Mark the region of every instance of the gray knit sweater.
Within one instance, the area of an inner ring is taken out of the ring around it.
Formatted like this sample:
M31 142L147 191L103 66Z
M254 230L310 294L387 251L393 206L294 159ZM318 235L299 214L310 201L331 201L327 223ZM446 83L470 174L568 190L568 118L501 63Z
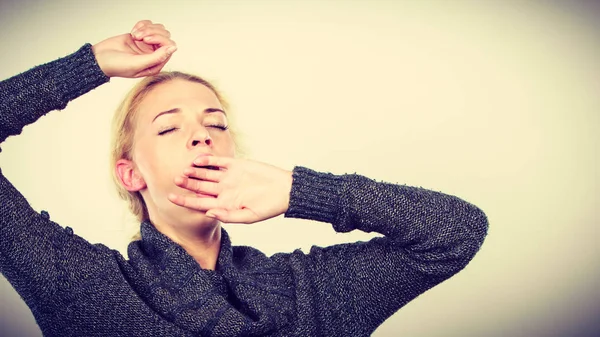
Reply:
M317 172L303 167L295 167L287 217L309 219L331 224L338 233L359 230L384 234L368 241L322 247L313 246L308 254L298 249L291 253L278 253L268 257L253 247L232 245L224 228L216 270L205 270L181 247L159 232L148 222L141 223L142 239L128 245L128 259L101 244L92 244L51 220L47 212L38 213L0 172L0 270L26 302L44 334L54 336L368 336L384 321L411 300L464 268L479 249L487 233L487 217L479 208L454 196L415 187L378 182L356 174L338 175ZM75 53L32 69L0 83L0 143L9 136L19 134L23 127L50 111L65 108L68 102L108 81L97 64L90 45L86 44Z

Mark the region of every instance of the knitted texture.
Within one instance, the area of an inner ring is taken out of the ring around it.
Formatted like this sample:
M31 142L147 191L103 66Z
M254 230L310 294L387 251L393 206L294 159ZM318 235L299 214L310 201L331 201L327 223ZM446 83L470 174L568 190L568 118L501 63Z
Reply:
M221 229L221 243L216 270L204 270L183 248L158 231L149 221L141 223L142 240L132 242L128 248L128 259L101 244L92 244L52 221L46 211L38 213L0 172L0 270L28 305L45 336L368 336L384 321L411 300L464 268L479 249L487 233L488 222L485 214L477 207L454 196L415 187L378 182L356 174L335 175L297 166L294 170L289 209L284 216L330 223L337 232L357 230L384 234L371 240L325 247L313 246L308 254L298 249L290 253L278 253L268 257L253 247L233 246L225 229ZM64 108L69 101L108 81L97 64L90 45L86 44L75 53L30 70L0 83L0 143L9 136L19 134L24 126L35 121L49 111Z

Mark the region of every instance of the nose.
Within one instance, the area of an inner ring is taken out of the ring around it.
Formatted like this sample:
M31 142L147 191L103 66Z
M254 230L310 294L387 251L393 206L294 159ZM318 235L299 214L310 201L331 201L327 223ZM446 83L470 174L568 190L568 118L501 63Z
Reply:
M211 138L207 136L204 140L194 139L192 140L191 145L193 147L195 147L199 145L205 144L208 146L209 146L213 143L212 142Z
M209 134L205 132L198 132L192 136L190 143L189 143L191 147L204 146L208 146L209 148L212 144L212 140Z
M197 146L197 145L202 143L202 141L198 140L194 140L192 141L192 145L193 147ZM206 145L210 146L211 142L211 140L212 139L208 138L203 141L207 144Z

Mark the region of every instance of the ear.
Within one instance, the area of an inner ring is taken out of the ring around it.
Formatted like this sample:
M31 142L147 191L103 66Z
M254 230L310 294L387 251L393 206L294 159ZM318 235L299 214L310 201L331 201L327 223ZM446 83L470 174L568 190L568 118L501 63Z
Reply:
M116 164L115 169L120 182L123 187L127 190L131 192L136 192L146 187L146 184L144 180L136 169L132 161L124 159L119 159Z

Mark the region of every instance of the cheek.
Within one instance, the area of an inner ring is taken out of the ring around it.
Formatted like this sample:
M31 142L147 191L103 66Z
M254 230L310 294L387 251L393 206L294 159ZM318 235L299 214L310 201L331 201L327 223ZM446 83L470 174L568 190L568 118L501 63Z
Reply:
M168 167L164 167L171 161L164 157L164 153L169 152L157 145L150 142L139 142L136 147L136 154L135 161L139 171L150 189L164 184L164 176L166 175Z
M234 157L235 155L235 142L230 134L224 134L212 138L215 140L215 153L221 156Z

